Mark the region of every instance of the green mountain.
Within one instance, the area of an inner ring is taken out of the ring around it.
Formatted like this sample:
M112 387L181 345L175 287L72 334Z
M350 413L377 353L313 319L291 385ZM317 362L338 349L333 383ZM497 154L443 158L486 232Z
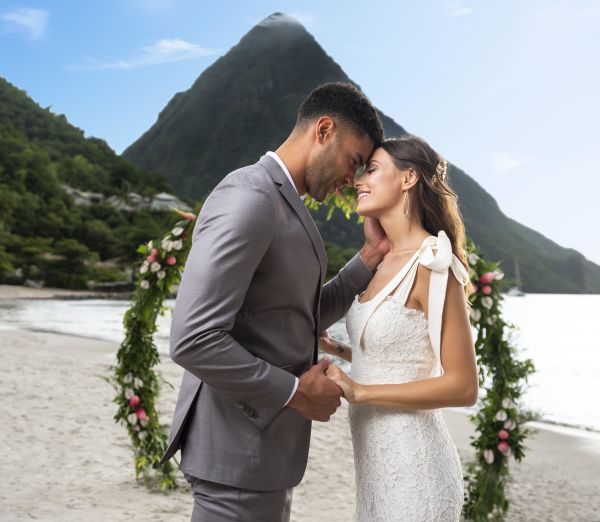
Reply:
M149 175L117 155L103 140L85 137L83 131L69 124L64 115L57 115L39 106L22 91L0 77L0 282L21 283L28 279L52 286L81 288L91 279L100 282L124 279L123 271L137 256L135 247L151 238L160 236L173 220L172 213L158 212L147 209L128 213L122 212L109 203L106 196L124 196L132 192L147 196L170 190L170 183L161 175Z
M352 81L298 21L277 12L252 28L232 49L204 71L188 91L177 93L160 113L155 124L122 153L124 157L145 170L164 174L172 183L177 193L201 199L231 170L254 162L267 150L276 148L287 136L295 121L297 107L309 91L319 84L330 81ZM518 258L524 290L529 292L600 293L600 267L573 250L564 248L504 215L491 195L459 168L451 166L448 177L460 196L462 211L469 235L480 247L487 258L500 261L508 277L513 276L514 260ZM322 210L315 216L324 239L347 246L359 246L362 241L362 232L353 219L350 223L337 211L331 221L326 221ZM381 113L387 136L398 136L406 132L400 125Z

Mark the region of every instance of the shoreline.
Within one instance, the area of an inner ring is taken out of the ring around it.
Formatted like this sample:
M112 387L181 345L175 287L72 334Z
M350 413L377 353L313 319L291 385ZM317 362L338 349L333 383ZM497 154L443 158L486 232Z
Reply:
M28 287L21 285L0 285L0 299L130 299L133 292L111 292L87 290L78 290L47 287L35 288L37 287Z
M563 423L556 421L540 419L536 421L529 421L527 425L535 429L553 431L551 432L568 434L585 438L596 438L600 443L600 430L586 426ZM8 323L3 323L0 319L0 331L8 329L13 329L43 334L61 335L93 341L112 343L114 341L95 336L87 336L64 332L60 332L33 327L29 328L21 326L16 327ZM460 414L468 417L476 412L458 408L446 408L445 411ZM164 357L168 358L168 354L159 351L161 359ZM115 343L117 351L119 345Z
M0 450L5 457L0 463L0 471L5 478L4 488L0 488L0 518L4 520L109 520L119 522L134 520L171 520L176 522L189 520L192 504L188 487L181 477L181 489L167 495L149 493L134 481L133 461L126 431L114 422L114 389L101 378L115 361L116 343L62 334L33 332L13 327L2 331L0 337L0 356L4 359L0 371L0 393L4 399L0 419ZM511 459L512 478L508 491L511 508L507 517L511 522L547 520L594 520L598 511L590 500L600 495L600 441L540 429L526 441L526 456L520 464ZM327 423L314 423L308 467L302 483L295 488L291 521L326 520L330 522L346 522L353 517L355 492L352 448L347 417L347 407L344 400L340 411ZM474 452L469 443L474 430L465 413L444 409L444 417L459 452L464 467L471 459ZM157 404L162 421L171 421L182 370L166 357L156 368L175 388L164 387Z

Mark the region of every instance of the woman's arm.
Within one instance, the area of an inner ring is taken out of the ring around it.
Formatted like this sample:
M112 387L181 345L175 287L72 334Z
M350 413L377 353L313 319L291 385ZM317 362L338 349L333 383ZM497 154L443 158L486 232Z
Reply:
M352 403L363 403L390 407L396 409L416 409L420 410L454 406L471 406L477 401L478 391L478 378L475 353L466 304L464 290L450 271L448 278L447 291L443 312L441 344L441 361L444 372L442 376L424 379L402 384L362 385L354 382L337 366L331 364L326 373L344 392L345 398ZM430 272L425 268L423 277L429 278Z
M348 362L352 362L352 348L349 346L334 339L330 337L327 331L325 331L320 334L319 341L319 349L324 352L342 358Z

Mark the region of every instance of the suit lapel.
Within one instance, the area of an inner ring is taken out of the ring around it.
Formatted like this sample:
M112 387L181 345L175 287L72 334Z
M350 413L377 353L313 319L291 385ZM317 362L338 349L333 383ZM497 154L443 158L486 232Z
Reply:
M279 185L280 192L294 211L302 223L311 241L319 262L321 279L321 285L323 285L327 266L326 254L323 242L312 216L295 189L291 184L285 173L274 159L269 156L265 155L258 161L269 173L275 182Z

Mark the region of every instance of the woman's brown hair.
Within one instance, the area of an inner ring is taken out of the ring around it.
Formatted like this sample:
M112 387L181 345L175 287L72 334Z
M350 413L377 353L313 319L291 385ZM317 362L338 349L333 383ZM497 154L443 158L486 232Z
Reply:
M437 236L440 229L445 231L451 243L453 252L469 272L469 267L466 249L466 236L464 224L458 205L458 196L448 183L445 174L447 162L422 139L412 135L406 135L399 138L392 138L384 140L380 146L388 153L399 170L405 170L411 168L416 171L419 181L410 190L410 208L419 215L423 227L432 235ZM471 285L466 285L465 292L468 298L471 292Z

